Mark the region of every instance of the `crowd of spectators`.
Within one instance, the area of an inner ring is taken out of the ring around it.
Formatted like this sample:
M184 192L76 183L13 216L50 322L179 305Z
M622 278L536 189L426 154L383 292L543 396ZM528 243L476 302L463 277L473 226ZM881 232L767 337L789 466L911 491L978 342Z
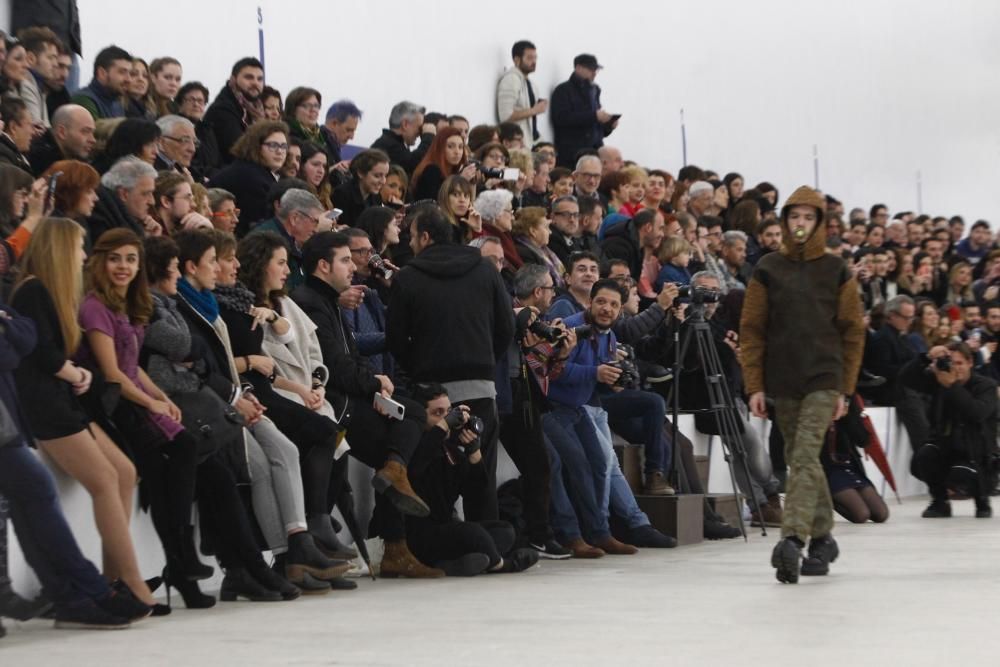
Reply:
M88 85L69 92L66 79L79 36L58 26L30 25L3 40L0 75L0 272L4 304L0 308L0 485L27 561L42 581L42 598L22 601L0 569L0 614L24 618L52 609L58 627L125 627L139 618L171 612L153 596L158 586L177 589L189 609L216 604L197 585L215 570L200 559L213 555L224 573L221 600L277 601L357 586L347 577L369 537L384 540L381 577L429 578L523 571L541 559L597 558L677 545L653 526L635 497L704 492L689 440L667 420L676 330L685 331L691 293L711 292L720 299L705 309L739 416L738 486L751 503L753 524L781 525L784 464L777 428L767 449L749 425L741 384L739 326L742 296L757 262L788 238L777 187L694 166L639 165L605 142L621 118L603 109L595 55L577 55L571 76L545 98L531 85L539 51L527 40L512 46L512 65L497 82L497 118L472 120L403 100L387 111L387 126L369 149L350 145L358 126L376 113L302 85L283 94L266 85L263 63L249 56L236 62L216 95L202 82L184 80L182 63L169 56L147 62L117 45L99 50ZM844 257L858 283L869 333L861 389L870 401L895 406L919 454L913 468L935 495L928 516L949 516L954 468L970 464L961 492L977 498L977 515L988 515L1000 360L1000 252L987 222L891 211L882 203L849 211L829 193L820 214L827 252ZM863 438L845 439L824 460L837 509L852 521L884 521L889 515L856 456ZM35 445L90 493L103 546L101 572L82 555L60 509L50 473L29 450ZM161 541L166 567L159 577L144 579L128 527L137 479ZM698 358L683 362L683 408L698 411L698 430L715 433ZM348 469L351 459L373 469L373 516L355 518ZM642 446L642 481L630 486L614 452L616 436ZM704 537L725 540L741 533L705 505ZM497 490L497 457L502 442L521 476ZM541 142L538 127L548 117L555 141ZM345 545L334 507L351 529ZM200 541L190 517L193 504L199 509Z

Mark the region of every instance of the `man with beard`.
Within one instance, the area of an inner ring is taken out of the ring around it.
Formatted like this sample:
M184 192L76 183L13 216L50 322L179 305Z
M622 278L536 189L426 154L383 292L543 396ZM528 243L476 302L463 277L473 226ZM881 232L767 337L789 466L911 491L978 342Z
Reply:
M264 84L264 70L260 60L248 56L236 62L231 71L231 77L205 113L204 122L215 134L222 162L228 165L234 158L229 151L248 127L256 121L264 118L264 110L260 97Z
M780 223L776 220L764 220L758 226L755 236L747 245L746 263L752 266L756 266L757 262L765 255L780 249L782 240L781 229Z
M537 127L537 116L546 111L549 102L543 99L537 99L528 76L536 70L537 54L535 45L529 41L522 40L515 43L512 48L512 58L515 66L508 69L500 79L497 86L497 116L501 123L508 122L517 124L522 131L525 145L532 145L540 136Z
M589 252L575 252L568 258L566 266L566 279L567 291L554 300L546 315L546 319L564 318L570 315L587 309L590 305L590 295L592 287L600 279L599 262L597 256Z

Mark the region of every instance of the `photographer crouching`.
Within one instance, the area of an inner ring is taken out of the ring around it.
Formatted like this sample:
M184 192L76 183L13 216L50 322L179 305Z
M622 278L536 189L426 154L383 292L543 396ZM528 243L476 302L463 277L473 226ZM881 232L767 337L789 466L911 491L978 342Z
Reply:
M975 498L976 518L991 518L989 495L996 482L993 462L996 451L997 404L997 384L991 379L972 372L974 354L965 343L954 342L944 346L936 346L906 365L900 373L900 379L906 386L932 396L930 415L931 439L917 450L911 461L911 473L927 484L933 500L921 516L925 518L947 518L953 516L948 496L949 489L961 495Z

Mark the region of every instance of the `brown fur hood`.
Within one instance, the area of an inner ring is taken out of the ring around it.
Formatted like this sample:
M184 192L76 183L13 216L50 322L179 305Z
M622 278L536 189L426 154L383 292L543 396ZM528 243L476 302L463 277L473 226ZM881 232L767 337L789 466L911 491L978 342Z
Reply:
M826 204L824 197L808 186L801 186L792 193L785 203L781 210L782 246L780 250L782 254L795 261L810 261L823 256L826 251L826 227L824 223L824 216ZM817 224L809 238L802 244L795 241L788 225L788 215L792 207L800 205L808 205L817 209Z

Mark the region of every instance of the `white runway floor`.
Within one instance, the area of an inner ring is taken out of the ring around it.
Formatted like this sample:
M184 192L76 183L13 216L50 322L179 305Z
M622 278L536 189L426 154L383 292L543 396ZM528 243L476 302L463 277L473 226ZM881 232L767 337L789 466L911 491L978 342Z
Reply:
M361 580L359 589L284 603L221 603L209 611L188 611L179 606L169 618L146 620L122 632L54 631L50 621L7 622L9 637L0 641L0 666L15 667L151 665L392 665L534 666L541 665L888 665L906 667L921 665L1000 664L1000 629L995 612L1000 596L1000 519L974 520L971 501L954 503L955 519L921 520L924 499L912 498L891 507L894 516L885 525L836 525L842 554L829 577L802 580L795 587L776 583L768 558L778 530L765 539L754 533L749 543L731 541L587 561L546 562L524 574L429 581Z

